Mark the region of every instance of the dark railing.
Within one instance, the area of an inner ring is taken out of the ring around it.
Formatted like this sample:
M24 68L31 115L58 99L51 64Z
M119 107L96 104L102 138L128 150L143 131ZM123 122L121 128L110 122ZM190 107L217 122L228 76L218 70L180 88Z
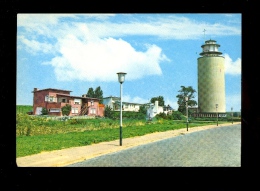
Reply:
M84 115L88 113L88 105L86 103L81 110L79 114L80 115Z

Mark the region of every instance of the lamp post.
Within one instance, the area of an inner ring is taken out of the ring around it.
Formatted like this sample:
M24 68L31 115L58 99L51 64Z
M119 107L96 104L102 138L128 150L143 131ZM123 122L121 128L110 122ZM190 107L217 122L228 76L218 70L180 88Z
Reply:
M187 117L186 122L187 132L188 130L188 96L185 96L186 108L186 115Z
M233 107L231 107L231 113L232 125L233 123Z
M216 104L216 108L217 120L217 127L218 125L218 111L217 113L218 104Z
M122 72L118 72L117 75L118 73L118 80L120 84L120 146L122 146L122 83L124 82L126 73Z

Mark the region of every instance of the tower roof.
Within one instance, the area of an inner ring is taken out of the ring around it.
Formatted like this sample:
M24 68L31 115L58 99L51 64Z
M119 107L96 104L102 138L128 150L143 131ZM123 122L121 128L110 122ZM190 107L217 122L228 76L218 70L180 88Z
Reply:
M206 39L205 44L201 45L203 51L199 54L202 56L218 56L222 54L222 52L218 51L218 49L220 46L221 45L217 44L215 40L213 40L209 39L211 40L207 40Z

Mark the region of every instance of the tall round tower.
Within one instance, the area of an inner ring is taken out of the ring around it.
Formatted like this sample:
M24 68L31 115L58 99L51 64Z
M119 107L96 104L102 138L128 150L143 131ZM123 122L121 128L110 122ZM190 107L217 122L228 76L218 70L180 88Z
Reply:
M224 58L221 52L217 51L220 46L215 40L208 40L201 46L203 51L199 54L202 56L198 58L198 105L199 113L216 113L214 112L224 113L226 112L225 93L225 85L224 62ZM215 107L217 103L217 108Z

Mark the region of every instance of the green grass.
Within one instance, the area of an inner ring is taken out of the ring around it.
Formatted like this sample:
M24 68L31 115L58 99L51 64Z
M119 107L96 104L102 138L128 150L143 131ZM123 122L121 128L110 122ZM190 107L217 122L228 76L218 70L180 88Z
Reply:
M25 132L22 134L17 133L16 138L16 156L19 157L40 153L44 151L50 151L73 147L84 146L106 141L110 141L119 139L119 120L103 119L94 119L80 120L76 122L72 120L65 121L55 121L40 117L34 117L27 115L19 114L17 118L17 128ZM130 137L140 136L151 133L186 128L186 121L177 121L160 119L148 123L144 120L123 120L123 131L122 133L123 139ZM200 122L196 121L189 124L189 128L206 125L216 124L216 122ZM225 122L221 120L220 124Z
M20 105L16 107L17 111L16 118L16 156L21 157L48 151L56 150L73 147L84 146L106 141L119 140L119 119L114 119L103 118L95 119L79 119L73 118L66 121L54 120L45 116L34 116L26 114L27 112L32 110L32 106L24 105ZM186 128L186 120L178 120L156 119L148 123L145 119L127 119L123 118L123 131L122 133L123 139L131 137L140 136L151 133ZM207 125L216 125L216 119L212 118L213 119L206 118L204 119L200 118L204 121L197 121L196 119L192 119L189 124L189 128ZM230 117L226 119L219 119L219 124L231 122ZM239 118L234 118L234 122L242 120Z
M29 105L16 105L16 111L17 113L21 113L26 114L28 112L33 110L33 106Z

